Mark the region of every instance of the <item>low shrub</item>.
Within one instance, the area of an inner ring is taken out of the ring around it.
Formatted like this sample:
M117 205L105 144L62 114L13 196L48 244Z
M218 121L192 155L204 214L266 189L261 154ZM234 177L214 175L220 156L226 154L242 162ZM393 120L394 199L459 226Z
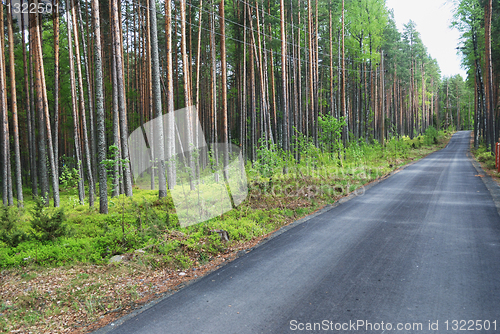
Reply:
M435 127L431 126L430 127L426 129L424 136L424 144L427 146L435 145L438 144L438 139L439 133L436 129Z
M44 204L43 200L37 197L35 200L35 206L32 215L31 226L35 232L34 234L35 238L41 241L47 241L52 240L52 241L67 234L67 230L65 223L66 219L63 209L58 209L52 214L50 214Z
M18 228L19 218L14 208L5 206L0 206L0 240L6 244L10 247L15 247L24 241L28 239L27 233Z

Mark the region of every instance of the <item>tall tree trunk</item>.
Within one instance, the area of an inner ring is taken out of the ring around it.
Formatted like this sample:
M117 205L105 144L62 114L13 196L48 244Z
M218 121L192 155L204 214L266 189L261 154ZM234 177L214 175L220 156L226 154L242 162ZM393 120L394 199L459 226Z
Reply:
M54 11L53 16L54 42L54 93L53 91L54 99L54 118L53 129L54 147L55 165L56 175L60 176L59 175L59 48L60 37L59 26L59 15L58 11ZM58 8L59 5L58 0L53 0L52 2L54 7Z
M215 3L216 2L212 1L213 9L210 14L210 41L211 63L211 75L210 79L211 95L211 122L212 126L210 127L211 131L210 139L212 143L218 143L218 137L217 114L217 94L216 71L217 67L216 62L216 56L215 33ZM213 154L214 154L216 166L218 164L218 160L217 145L215 145ZM216 181L218 176L216 175Z
M88 180L89 190L89 204L91 208L94 204L95 195L94 184L95 186L93 175L91 160L91 154L89 146L88 132L87 127L85 103L84 91L83 82L83 77L81 67L81 62L79 40L79 36L77 27L77 23L75 11L75 7L74 0L70 0L72 8L71 7L72 25L75 42L75 52L78 81L79 93L79 101L82 124L83 128L82 130L83 134L85 159L87 167Z
M195 104L198 109L199 113L201 109L199 103L200 91L200 74L201 70L200 66L201 54L201 50L202 28L203 6L203 0L200 0L199 11L198 33L197 49L196 68L196 95Z
M247 36L247 12L245 9L245 4L241 4L243 5L243 53L243 75L241 79L243 88L242 87L241 117L240 139L242 151L242 154L246 163L247 155L247 118L247 56L247 44L246 40Z
M9 151L8 122L7 99L7 90L5 78L6 66L4 58L4 22L3 4L0 4L0 30L1 34L0 43L0 50L2 51L0 55L0 95L1 117L2 130L1 137L1 146L2 150L1 154L2 158L2 195L4 205L8 205L9 201L8 197L9 191L9 179L11 176L8 169L9 159Z
M342 72L341 85L341 117L346 117L346 106L345 85L345 31L344 33L345 27L345 16L344 12L345 8L345 2L346 1L342 0L342 63L341 68ZM342 130L342 138L344 146L346 145L347 137L347 128L345 125Z
M159 198L167 197L165 174L164 140L163 135L162 103L160 79L160 67L159 60L157 27L156 10L156 0L150 0L151 39L152 77L153 96L155 111L155 123L156 127L155 145L154 147L157 148L157 152L155 156L158 160Z
M288 93L287 70L287 54L286 41L285 18L285 11L284 0L280 0L280 8L281 30L281 55L283 94L283 149L288 152L289 148L289 126L288 121L289 121L288 98Z
M99 174L99 194L100 214L108 214L107 180L107 169L105 164L103 163L106 159L106 153L107 149L106 144L106 131L105 124L104 101L103 75L102 54L99 4L98 0L92 0L92 14L95 33L95 92L96 108L98 159L97 159Z
M495 110L493 95L493 82L492 59L491 29L492 17L492 0L486 0L485 5L485 66L486 70L485 77L486 118L487 116L486 142L489 147L489 150L493 151L494 150L496 138L494 132L494 108Z
M192 97L190 74L190 66L187 52L186 37L186 0L180 0L181 29L181 49L183 65L184 84L185 102L185 107L188 108L192 106ZM189 110L185 113L186 119L187 141L187 147L192 147L193 143L193 127L192 129L193 119L190 117L194 114ZM190 151L186 154L190 173L190 189L195 190L194 178L195 180L195 164L193 156Z
M226 46L225 41L226 37L225 30L225 15L224 0L221 0L219 5L220 27L221 41L220 39L221 57L221 88L222 108L221 112L222 134L222 139L224 151L223 154L224 155L223 160L225 169L229 164L229 148L228 125L228 117L227 94L227 76L226 53ZM227 175L224 172L224 174L227 179Z
M311 0L308 0L307 4L308 10L308 16L307 20L308 30L308 60L309 71L308 75L309 83L309 102L310 108L307 112L311 117L312 121L310 125L314 140L316 138L315 133L316 129L316 125L314 121L313 115L315 114L315 100L316 98L314 90L315 83L314 82L314 72L313 68L314 60L312 36L313 34L313 28L312 7ZM306 125L309 129L309 122L306 122ZM282 18L282 22L285 20Z
M96 135L94 125L94 102L92 85L91 77L92 79L91 72L89 66L89 58L87 55L87 46L83 29L83 23L80 6L78 0L75 6L79 20L78 21L78 26L82 37L83 55L85 71L86 75L86 79L88 98L89 112L90 134L90 140L89 142L90 148L92 179L94 193L96 193L95 184L95 177L97 174L97 158Z
M168 159L167 168L167 174L168 188L172 190L175 185L176 174L175 157L175 131L174 108L174 99L173 76L172 49L172 31L171 27L172 23L171 18L171 0L165 0L165 25L166 37L167 75L166 80L167 102L167 123L168 127L166 132L167 138L166 142L167 146L166 150Z
M56 163L54 155L52 135L49 111L46 84L45 73L44 69L42 48L41 29L42 24L39 20L39 17L36 17L36 25L37 27L36 32L38 57L39 57L38 71L41 76L42 93L43 101L43 108L45 120L46 130L46 138L48 142L49 160L52 178L53 191L54 199L54 206L58 208L60 204L59 191L59 179L57 174L55 165Z
M147 102L149 117L151 121L154 117L153 95L152 78L152 70L151 47L151 18L150 3L155 0L146 0L146 23L145 21L146 29L145 41L146 61L145 66L147 78L146 82L147 90L146 98ZM150 143L150 147L152 158L153 164L156 164L158 158L156 156L156 141L154 140ZM151 168L151 190L155 190L155 176L156 168ZM151 137L155 138L154 137L155 129L150 128L151 133Z
M18 207L23 207L23 191L22 187L21 164L20 150L19 139L19 133L17 109L17 99L16 86L15 67L14 46L13 25L12 10L8 15L8 28L9 50L10 75L11 83L11 108L13 121L14 148L16 171L15 169L16 179L16 185L17 193ZM11 6L12 9L12 0L10 0Z
M381 115L381 140L382 146L385 146L385 118L386 114L385 109L385 90L384 73L385 69L384 64L384 52L382 49L381 56L381 79L380 77L381 83L381 98L382 102Z
M115 147L115 161L113 171L113 180L112 197L116 197L120 195L120 171L121 169L120 164L121 158L120 129L119 123L118 90L117 78L116 61L116 53L113 47L112 56L112 99L113 121L113 143Z
M69 55L70 75L71 95L72 103L73 125L74 130L75 152L77 166L78 170L79 178L78 186L79 200L81 205L85 204L84 203L85 193L84 183L83 166L81 159L81 145L80 141L79 120L77 100L76 91L76 82L74 64L73 60L72 33L72 29L71 27L72 23L70 11L66 11L66 16L68 27L67 31L68 33L68 43ZM70 4L69 0L67 0L67 6L71 5Z
M24 79L24 87L26 94L26 112L27 118L28 140L29 153L32 196L38 196L37 178L36 157L36 151L33 125L32 120L32 115L31 100L29 79L30 77L28 70L27 63L27 55L25 43L25 23L24 18L25 14L21 14L22 38L23 59Z
M123 170L124 188L126 196L131 197L133 193L130 166L128 146L128 133L127 124L126 103L124 89L123 62L122 43L121 39L120 20L119 16L120 12L118 5L118 0L111 0L111 8L113 27L113 46L116 56L117 80L120 123L120 137L122 153L122 158L126 161L121 169Z

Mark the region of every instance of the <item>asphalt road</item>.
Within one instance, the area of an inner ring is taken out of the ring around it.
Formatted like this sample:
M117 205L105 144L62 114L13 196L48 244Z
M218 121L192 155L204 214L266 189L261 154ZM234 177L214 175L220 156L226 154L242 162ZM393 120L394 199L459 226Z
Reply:
M339 333L454 333L465 332L488 333L500 332L500 218L491 195L466 155L470 132L458 132L447 147L410 166L370 189L366 193L338 206L283 233L261 246L123 323L106 329L114 333L292 333L298 332Z

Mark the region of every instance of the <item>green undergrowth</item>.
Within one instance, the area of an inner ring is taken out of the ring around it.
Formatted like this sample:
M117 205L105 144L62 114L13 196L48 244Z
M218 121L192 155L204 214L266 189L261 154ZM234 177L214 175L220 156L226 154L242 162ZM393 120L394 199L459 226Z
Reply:
M79 204L75 184L67 181L61 191L61 209L44 207L38 199L26 196L24 209L4 208L0 209L0 268L45 267L85 264L106 264L113 255L132 253L140 249L140 260L151 268L164 267L175 269L186 269L192 266L205 263L215 256L241 244L267 234L336 200L397 168L444 146L452 132L437 131L431 127L425 134L411 139L407 137L389 138L383 146L376 142L369 144L364 140L353 142L345 149L338 140L335 145L320 145L318 149L308 140L299 137L290 153L286 153L269 143L262 142L257 152L258 158L253 165L249 162L246 167L249 191L247 199L238 207L206 222L184 228L180 227L171 195L159 200L157 191L134 188L134 197L128 198L123 195L109 199L109 215L98 214L98 197L94 208ZM225 230L230 241L223 241L214 230Z
M478 149L474 149L474 147L471 151L472 153L479 162L483 163L483 166L491 170L495 170L495 155L487 149L485 145L481 144L482 145L479 145Z

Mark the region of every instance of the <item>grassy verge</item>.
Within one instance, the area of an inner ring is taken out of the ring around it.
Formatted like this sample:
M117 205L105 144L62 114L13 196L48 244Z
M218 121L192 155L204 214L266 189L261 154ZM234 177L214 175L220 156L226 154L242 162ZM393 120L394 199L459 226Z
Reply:
M478 149L475 149L471 139L471 152L474 157L480 164L484 171L489 175L500 185L500 174L495 167L495 155L491 152L488 151L484 144L479 145Z
M248 164L249 195L241 206L209 221L186 228L179 227L171 198L159 200L156 192L134 189L134 198L119 197L111 199L110 215L99 215L95 208L77 205L75 188L66 188L61 195L64 215L53 209L37 210L36 201L26 200L26 208L20 211L4 209L4 223L0 246L0 282L0 331L47 332L87 331L105 324L156 297L179 287L181 283L200 277L254 246L279 228L339 199L356 189L400 167L445 146L452 133L433 131L411 140L407 138L390 139L384 148L378 144L353 143L339 154L331 154L316 148L306 141L300 142L300 161L267 145L263 145L258 151L258 160L252 165ZM123 262L110 265L109 258L121 254ZM225 230L230 240L224 241L214 230ZM49 228L56 232L46 233Z

